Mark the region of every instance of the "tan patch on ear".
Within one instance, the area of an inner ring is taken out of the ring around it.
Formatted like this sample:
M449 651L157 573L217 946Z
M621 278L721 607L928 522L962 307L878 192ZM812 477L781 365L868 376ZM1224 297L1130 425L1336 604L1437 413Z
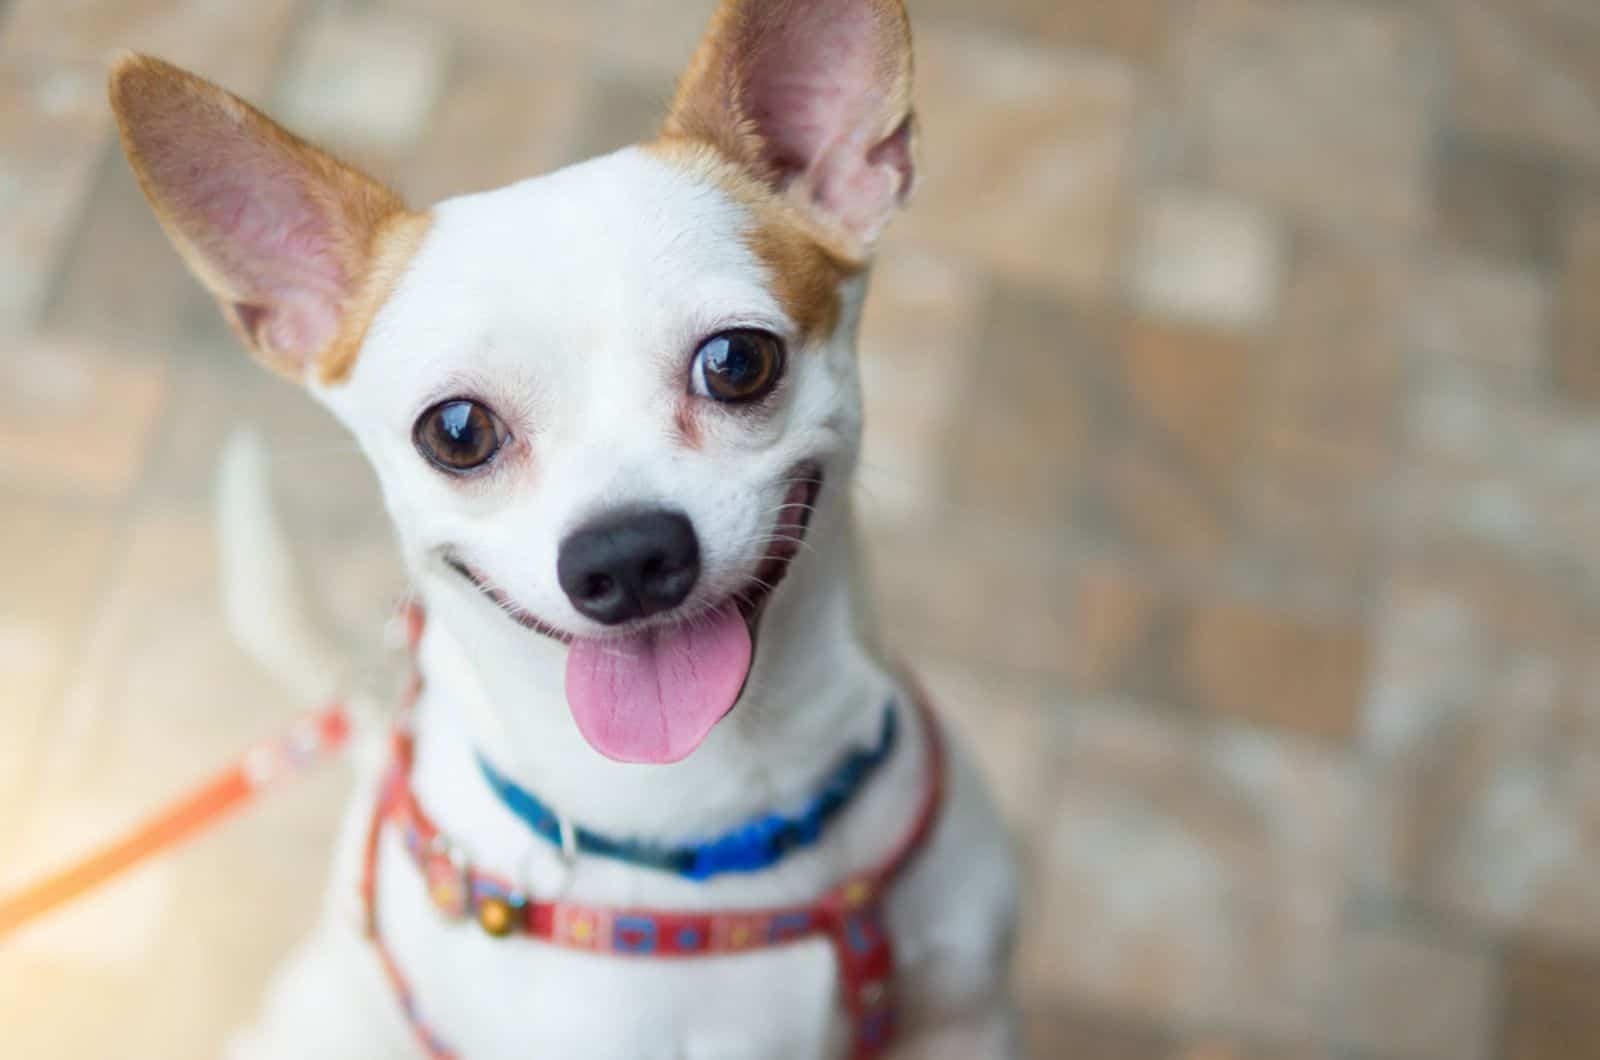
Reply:
M745 244L767 269L775 296L806 341L830 336L840 320L840 285L864 269L866 263L829 238L828 234L809 223L807 217L742 166L724 156L715 146L700 140L668 136L642 146L647 151L703 181L715 185L748 211L751 221L744 233Z
M754 126L738 105L746 72L739 60L741 44L750 31L750 8L743 0L723 0L681 78L662 132L663 141L701 142L712 146L721 157L746 166L756 179L771 181L778 175L765 159L765 146Z
M698 143L710 146L716 154L743 169L750 179L793 203L797 214L808 216L811 194L810 173L785 174L785 166L798 160L775 158L784 145L770 142L750 109L750 86L758 65L767 60L772 26L800 16L797 11L816 0L722 0L679 83L660 135L661 143ZM904 0L862 0L874 25L871 83L879 90L863 133L868 143L883 143L906 126L913 157L916 149L916 124L913 113L913 58L910 19ZM836 223L825 232L814 222L800 225L844 262L859 261L866 253L865 241ZM912 190L907 186L902 193L902 202Z
M750 64L760 60L760 20L780 21L790 14L778 8L798 6L810 0L722 0L679 82L662 134L664 138L698 140L712 145L725 157L748 167L757 178L770 181L776 176L762 138L743 105ZM912 109L912 55L910 47L910 19L903 0L866 0L879 27L891 30L873 37L878 46L873 58L877 83L888 89L881 112L890 117L888 126L879 130L879 138L887 137Z
M368 254L369 264L360 295L347 304L342 316L339 334L332 345L316 358L319 382L330 385L345 382L352 371L369 329L378 312L393 293L405 271L415 257L432 224L432 215L407 211L388 215L375 229Z
M126 157L161 226L193 274L221 303L224 315L249 348L272 369L300 381L313 366L325 384L347 379L369 325L416 251L431 222L429 215L412 212L393 190L283 128L247 102L208 81L160 59L129 53L116 60L109 78L109 95ZM260 329L260 293L248 290L239 275L230 275L230 249L198 202L187 202L158 176L146 148L203 119L231 132L253 148L280 160L296 175L297 184L328 224L331 243L326 254L339 271L339 323L334 339L314 354L271 349Z

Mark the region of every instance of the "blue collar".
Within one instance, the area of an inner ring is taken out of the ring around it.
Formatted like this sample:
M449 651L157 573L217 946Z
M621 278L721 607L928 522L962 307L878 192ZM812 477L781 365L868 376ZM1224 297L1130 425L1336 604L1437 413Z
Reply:
M790 852L815 844L829 822L849 803L892 752L897 736L897 710L892 699L885 709L880 735L874 747L853 749L844 755L820 790L794 815L772 814L759 817L707 841L679 846L658 845L598 835L579 826L572 829L567 841L577 852L616 859L701 881L720 874L754 872L772 866ZM538 835L558 846L563 846L562 824L556 814L534 795L499 773L479 754L477 763L492 789L502 802Z

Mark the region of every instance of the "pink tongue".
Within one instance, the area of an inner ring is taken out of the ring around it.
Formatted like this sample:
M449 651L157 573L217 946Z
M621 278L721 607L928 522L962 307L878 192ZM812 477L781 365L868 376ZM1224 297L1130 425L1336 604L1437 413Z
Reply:
M698 747L712 728L732 707L746 679L753 654L748 625L732 601L709 616L623 638L574 640L568 655L565 685L570 709L582 734L597 751L615 760L634 763L667 763L682 759Z

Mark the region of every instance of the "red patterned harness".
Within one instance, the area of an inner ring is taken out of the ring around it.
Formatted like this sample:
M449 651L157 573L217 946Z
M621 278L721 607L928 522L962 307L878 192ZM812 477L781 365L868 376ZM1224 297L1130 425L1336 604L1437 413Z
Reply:
M453 918L473 916L492 937L523 935L547 944L623 958L687 958L748 952L818 936L827 937L839 965L842 1001L852 1023L852 1060L871 1060L884 1054L893 1041L895 960L884 917L884 900L891 886L929 838L943 802L945 757L936 718L921 694L915 698L924 724L927 759L925 793L913 824L887 859L871 870L849 878L809 905L721 912L685 912L596 906L562 900L544 901L522 893L508 880L475 868L453 847L420 805L410 784L415 742L404 718L395 730L391 765L375 808L366 843L362 888L367 930L408 1019L432 1060L456 1060L456 1055L427 1026L408 981L382 940L375 906L381 835L386 824L397 828L439 911ZM413 649L421 633L421 615L413 610L409 618ZM407 716L420 691L420 676L414 676L407 697Z

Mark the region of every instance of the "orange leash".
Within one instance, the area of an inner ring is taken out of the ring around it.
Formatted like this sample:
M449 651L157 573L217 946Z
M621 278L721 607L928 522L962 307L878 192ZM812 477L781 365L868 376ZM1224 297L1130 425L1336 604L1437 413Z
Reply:
M73 900L156 853L174 847L197 832L232 813L281 780L304 771L341 749L350 737L350 721L344 704L336 702L294 724L286 733L252 748L228 768L135 828L131 833L12 895L0 895L0 940L29 922Z

